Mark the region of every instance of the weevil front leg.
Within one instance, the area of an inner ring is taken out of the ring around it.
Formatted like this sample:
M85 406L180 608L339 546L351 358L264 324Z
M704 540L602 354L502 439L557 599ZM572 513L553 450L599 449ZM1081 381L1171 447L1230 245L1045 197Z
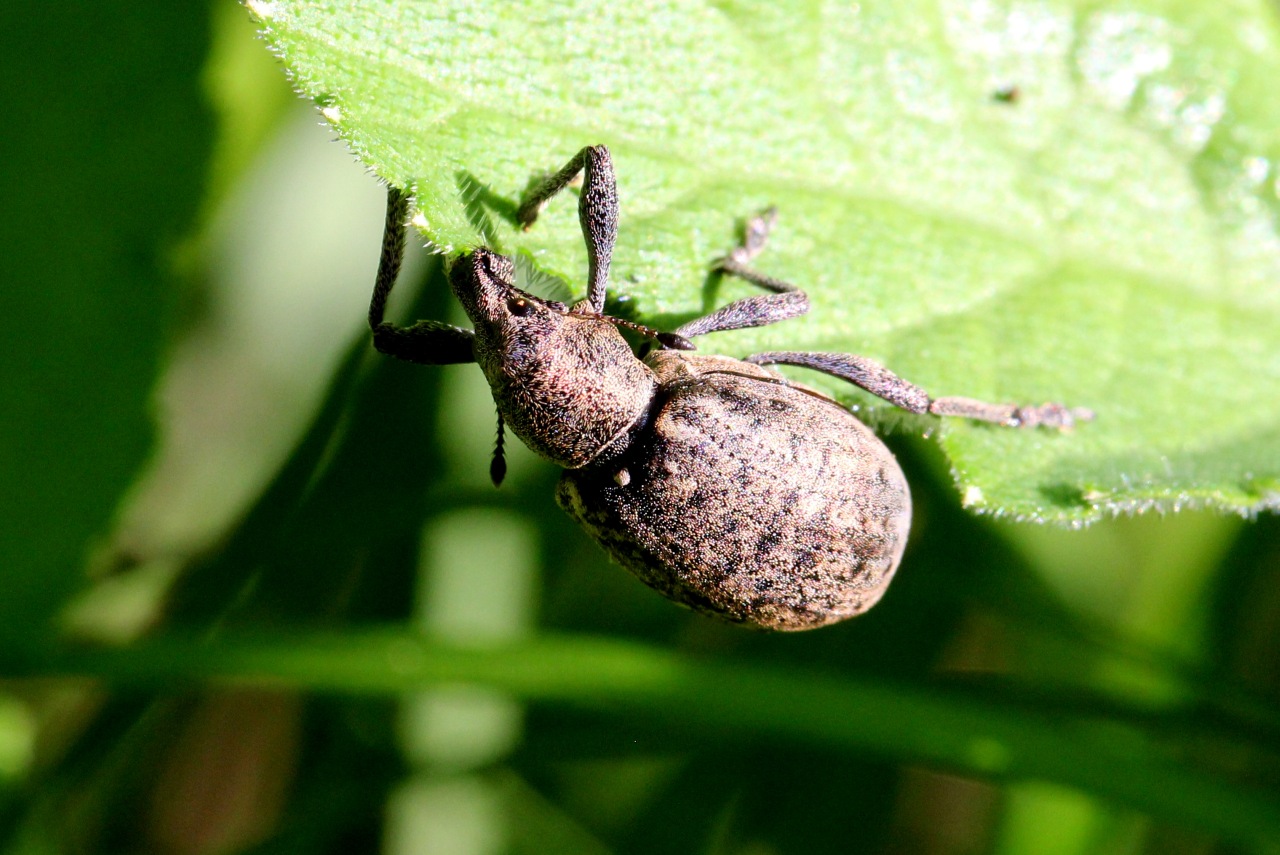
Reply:
M770 207L759 215L748 219L745 225L742 243L712 265L714 270L741 278L773 293L736 300L705 316L696 319L675 330L676 334L687 339L714 332L763 326L803 315L809 311L810 305L806 294L795 286L756 271L748 263L764 249L769 233L777 219L777 208Z
M405 248L409 195L400 189L389 188L381 254L368 316L375 347L379 352L411 362L436 365L474 362L473 341L473 331L436 321L420 321L408 327L400 327L384 321L386 303L401 267Z
M1065 430L1072 428L1076 423L1091 420L1094 412L1084 408L1070 408L1058 403L1048 403L1038 406L1023 406L1007 404L994 404L963 397L931 398L925 390L905 380L871 359L849 354L777 351L748 356L745 361L757 364L786 364L810 368L845 380L909 412L961 417L990 422L1012 427L1044 427Z
M616 182L610 153L604 145L584 147L558 172L548 177L534 188L523 200L516 213L517 222L525 229L531 227L541 210L550 199L583 172L583 186L579 202L579 218L587 246L589 263L587 304L595 314L603 313L613 250L618 229L619 209Z

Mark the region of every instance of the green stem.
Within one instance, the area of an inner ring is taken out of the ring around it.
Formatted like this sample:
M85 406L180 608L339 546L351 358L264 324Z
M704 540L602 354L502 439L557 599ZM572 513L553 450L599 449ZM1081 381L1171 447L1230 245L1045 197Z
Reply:
M225 638L212 644L161 638L126 649L65 650L16 662L11 651L1 662L3 672L17 676L92 676L123 684L170 687L175 679L284 684L317 691L344 693L397 693L443 683L475 683L502 689L529 700L561 703L599 712L626 712L747 740L768 736L929 764L978 776L1014 780L1042 780L1065 784L1175 822L1195 826L1247 844L1280 840L1280 800L1200 768L1163 747L1168 740L1137 723L1152 718L1151 709L1131 709L1124 717L1113 703L1109 715L1083 712L1079 697L1031 708L994 689L985 692L939 684L897 684L865 678L689 659L652 647L588 637L545 636L521 645L485 649L449 647L404 631ZM1199 744L1240 741L1234 734L1214 734L1197 728Z

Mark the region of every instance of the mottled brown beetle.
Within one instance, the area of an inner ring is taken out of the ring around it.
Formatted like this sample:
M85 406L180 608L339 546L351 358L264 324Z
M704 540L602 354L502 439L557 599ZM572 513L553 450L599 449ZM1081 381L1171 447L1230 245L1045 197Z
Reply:
M1055 404L1022 408L950 397L936 399L869 359L840 353L764 352L743 360L692 353L691 338L713 332L765 325L804 314L810 308L805 293L746 266L764 245L774 212L748 221L743 243L715 266L771 292L738 300L666 334L603 314L619 209L609 150L598 145L586 148L527 195L516 216L527 229L550 198L583 173L579 210L589 258L587 298L573 307L535 297L515 287L513 262L483 247L465 253L450 266L450 285L475 326L474 331L426 320L402 329L383 321L385 302L400 268L409 198L394 188L389 195L385 237L369 318L378 351L421 364L478 362L490 384L499 415L499 441L491 472L496 485L504 474L501 439L504 422L536 453L564 467L556 499L620 563L663 595L703 613L765 629L802 631L864 613L883 596L903 553L911 516L909 487L892 453L842 405L762 367L773 363L802 366L840 377L908 411L979 419L1004 425L1067 428L1092 414ZM616 327L629 327L656 341L660 348L638 359Z

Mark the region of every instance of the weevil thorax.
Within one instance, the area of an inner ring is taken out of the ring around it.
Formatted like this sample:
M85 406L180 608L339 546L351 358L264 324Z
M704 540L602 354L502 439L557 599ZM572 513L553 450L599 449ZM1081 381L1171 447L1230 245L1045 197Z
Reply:
M613 443L616 451L629 429L640 420L656 393L656 376L634 353L615 327L593 315L572 312L563 304L543 300L514 287L514 267L509 259L485 249L477 249L459 258L450 269L451 286L475 327L474 354L489 382L495 402L505 422L530 449L566 468L583 467Z

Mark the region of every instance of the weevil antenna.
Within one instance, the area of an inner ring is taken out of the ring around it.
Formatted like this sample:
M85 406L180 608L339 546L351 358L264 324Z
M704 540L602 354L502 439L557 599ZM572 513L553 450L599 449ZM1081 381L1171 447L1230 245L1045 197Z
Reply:
M615 326L628 329L648 339L655 341L665 348L677 350L695 350L696 346L685 337L676 333L662 331L630 321L612 316L601 314L596 315L596 317Z
M504 448L505 435L504 428L504 421L500 412L497 416L497 425L496 442L490 467L490 474L491 480L495 487L500 487L505 477L507 469Z

